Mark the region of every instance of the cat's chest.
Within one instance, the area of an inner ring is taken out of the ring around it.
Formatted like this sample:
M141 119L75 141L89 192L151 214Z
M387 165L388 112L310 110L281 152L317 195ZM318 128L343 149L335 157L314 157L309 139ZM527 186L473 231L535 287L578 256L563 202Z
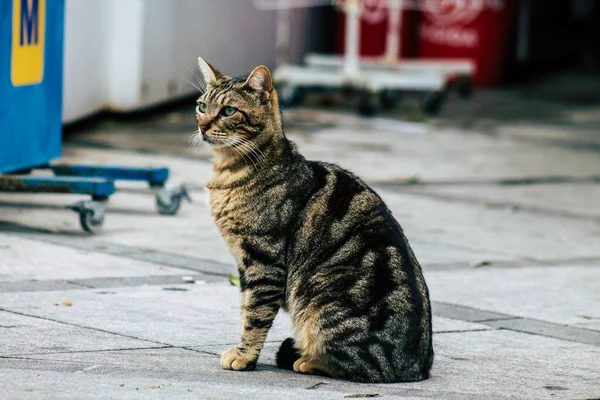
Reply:
M249 201L243 191L232 189L222 190L224 189L207 189L207 203L213 216L217 225L227 221L236 221L241 222L246 218L248 202Z

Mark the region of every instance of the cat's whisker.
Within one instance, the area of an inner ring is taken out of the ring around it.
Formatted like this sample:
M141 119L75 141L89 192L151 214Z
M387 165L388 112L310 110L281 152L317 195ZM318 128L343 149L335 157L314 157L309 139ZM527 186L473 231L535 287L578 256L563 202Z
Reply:
M199 76L195 71L189 68L186 68L195 78L202 91L204 91L206 90L206 86L202 79Z
M199 135L199 131L197 130L191 135L188 141L189 146L193 149L199 147L199 146L202 142L201 136Z
M245 163L247 158L251 162L254 166L255 164L251 157L246 157L246 154L236 147L241 143L241 138L232 135L226 143L228 147L233 150L236 154L240 155L244 159Z
M266 157L264 154L256 144L248 139L243 138L243 142L242 145L254 156L259 164L260 164L266 161Z
M179 77L184 80L188 83L190 84L197 89L200 93L204 93L204 90L200 89L200 87L199 87L195 84L184 77Z
M253 166L256 167L257 165L257 160L253 156L244 145L243 141L239 141L236 146L240 152L240 153L245 155L249 160L251 160Z
M247 143L246 139L242 138L239 138L238 145L245 153L248 157L249 158L253 160L253 164L256 168L260 163L260 161L253 152L251 148Z
M248 140L243 138L239 138L237 144L237 146L241 147L244 151L245 150L248 157L255 161L254 164L255 167L259 165L260 165L261 161L262 161L260 157L259 158L257 154L255 154L254 150L251 146L251 142L248 142Z

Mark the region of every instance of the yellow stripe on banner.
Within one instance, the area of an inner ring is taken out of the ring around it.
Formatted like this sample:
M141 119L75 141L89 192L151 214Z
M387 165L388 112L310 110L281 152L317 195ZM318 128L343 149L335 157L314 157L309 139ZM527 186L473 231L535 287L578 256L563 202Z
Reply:
M43 81L44 67L45 27L45 0L13 0L13 17L11 67L11 79L13 86L18 86L38 84Z

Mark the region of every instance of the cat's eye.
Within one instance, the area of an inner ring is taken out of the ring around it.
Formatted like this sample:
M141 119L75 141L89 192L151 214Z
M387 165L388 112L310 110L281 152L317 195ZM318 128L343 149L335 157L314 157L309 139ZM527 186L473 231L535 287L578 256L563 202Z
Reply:
M237 112L237 108L236 108L229 106L225 106L222 111L225 116L231 116Z
M199 102L198 104L198 108L201 113L205 113L207 107L205 103L203 102Z

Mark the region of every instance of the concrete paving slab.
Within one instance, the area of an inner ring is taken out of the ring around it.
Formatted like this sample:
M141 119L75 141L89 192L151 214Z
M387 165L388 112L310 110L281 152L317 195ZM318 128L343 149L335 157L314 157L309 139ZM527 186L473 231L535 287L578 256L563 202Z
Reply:
M0 233L0 283L7 283L32 280L36 281L57 279L66 280L84 279L105 277L130 277L154 275L188 275L188 271L152 263L137 261L100 253L74 249L66 247L23 238L15 235Z
M488 398L507 397L536 399L553 398L568 398L572 399L595 398L600 394L600 351L597 347L501 330L433 335L436 352L436 360L433 370L434 381L447 385L445 389L451 392L460 387L462 391L487 394ZM415 383L415 387L432 389L426 382ZM443 392L442 386L435 385ZM440 391L440 397L444 397Z
M493 329L488 326L482 324L470 322L462 320L447 318L434 315L432 323L434 333L445 333L467 331L471 331L484 330Z
M55 235L49 235L45 233L19 233L19 235L37 241L55 244L59 244L64 247L68 247L88 251L114 255L129 259L145 261L160 265L164 265L191 271L218 276L227 276L231 273L237 273L236 267L232 264L225 264L217 261L192 257L143 248L133 247L96 240L91 240L87 237L70 237L68 242L65 242L61 236Z
M422 382L402 384L358 384L315 376L300 375L289 371L281 371L261 362L254 372L225 371L220 368L218 354L201 353L180 349L155 349L109 352L56 354L34 356L27 359L0 360L1 367L11 378L11 384L6 386L11 393L19 394L28 388L32 394L45 389L56 390L66 399L70 393L78 391L96 398L95 394L107 393L120 398L130 398L138 386L137 397L153 390L155 396L175 397L190 388L197 396L239 398L248 397L273 398L277 395L292 398L340 398L344 395L359 393L376 393L385 398L428 398L469 399L502 398L544 399L563 398L569 399L592 398L598 394L598 348L506 331L484 331L440 334L434 335L436 358L431 379ZM42 378L25 381L21 378L12 379L16 375L27 377L43 371ZM271 352L276 349L270 343L264 352Z
M598 330L598 320L600 320L600 291L598 291L598 269L593 266L575 266L511 268L482 267L465 270L425 272L432 299L440 301L468 306L500 313Z
M179 346L195 346L215 344L238 343L240 328L239 288L224 282L199 285L178 285L182 290L164 290L175 286L148 286L113 288L109 291L101 290L79 290L13 293L0 296L0 307L7 310L38 315L72 324L105 330L138 338ZM269 340L283 340L292 334L291 324L287 315L279 314L269 335ZM67 299L72 300L72 307L57 307L53 304Z
M108 376L93 370L79 373L82 369L96 367L95 365L73 363L68 365L69 369L61 372L33 370L25 369L35 364L47 364L49 369L59 363L38 361L10 361L17 369L8 370L5 375L8 382L4 387L5 398L11 400L48 398L72 399L91 398L95 399L182 398L221 399L267 399L278 400L282 398L302 400L307 398L324 399L339 399L351 394L362 393L371 388L349 384L349 388L322 390L323 382L309 376L303 379L294 377L292 372L254 371L232 379L231 371L204 374L200 373L190 376L194 371L187 373L183 379L179 375L158 370L137 371L135 375L128 370L113 368ZM395 393L384 397L393 399L431 399L432 392L398 388ZM456 394L446 398L450 399L478 399L482 397ZM0 365L6 369L5 363L0 360ZM309 388L318 384L315 391ZM283 373L286 379L280 379Z
M536 210L540 213L552 214L594 219L600 222L600 184L587 183L589 184L577 183L518 185L514 186L508 185L426 185L423 189L418 188L410 189L426 194L432 193L453 199L471 201L485 207L496 205L500 206L524 208L528 210ZM576 197L572 193L577 193Z
M408 193L398 193L387 190L378 190L403 227L409 239L424 240L431 242L468 249L491 252L488 259L493 261L498 253L502 254L502 259L542 260L584 257L598 257L600 253L600 227L596 221L580 220L550 215L542 217L536 214L507 210L490 209L485 207L477 207L459 202L442 201ZM418 258L422 257L420 252L415 252Z
M13 356L17 355L80 351L92 351L140 348L156 346L155 343L112 334L92 329L88 329L45 319L20 315L0 310L0 334L2 338L2 346L0 346L0 356ZM58 298L57 302L65 299ZM54 306L58 308L64 307Z

